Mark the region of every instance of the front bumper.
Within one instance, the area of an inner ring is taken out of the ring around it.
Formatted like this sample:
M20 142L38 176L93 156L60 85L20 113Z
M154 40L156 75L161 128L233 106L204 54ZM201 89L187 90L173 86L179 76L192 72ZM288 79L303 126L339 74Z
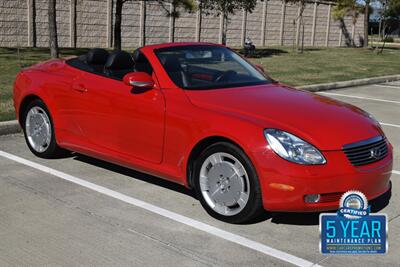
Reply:
M279 157L271 150L263 152L254 153L252 156L259 177L262 193L264 208L269 211L276 211L309 212L335 210L339 208L339 201L342 194L350 190L357 190L363 192L369 200L373 199L387 192L390 188L390 179L392 168L393 157L392 152L392 146L388 143L389 153L385 158L375 163L357 167L352 166L346 157L343 151L324 151L323 153L328 162L323 165L301 165L289 162ZM309 194L321 194L321 200L317 203L306 203L303 198Z

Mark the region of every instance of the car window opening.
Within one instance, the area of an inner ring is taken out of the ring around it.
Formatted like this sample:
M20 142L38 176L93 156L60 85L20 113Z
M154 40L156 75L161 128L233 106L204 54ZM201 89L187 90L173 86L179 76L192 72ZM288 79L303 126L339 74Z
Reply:
M184 89L212 89L247 86L270 83L271 81L257 70L254 66L249 63L240 56L231 50L221 46L201 45L189 45L187 46L179 46L156 49L155 53L172 81L176 84L175 85Z

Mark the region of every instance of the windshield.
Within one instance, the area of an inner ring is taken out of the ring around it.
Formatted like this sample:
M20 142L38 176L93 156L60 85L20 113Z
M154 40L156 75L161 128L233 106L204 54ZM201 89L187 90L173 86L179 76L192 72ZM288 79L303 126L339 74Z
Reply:
M205 45L196 45L194 46L179 46L157 49L155 53L171 79L177 86L186 89L212 89L256 85L270 83L268 79L254 67L236 53L224 47Z

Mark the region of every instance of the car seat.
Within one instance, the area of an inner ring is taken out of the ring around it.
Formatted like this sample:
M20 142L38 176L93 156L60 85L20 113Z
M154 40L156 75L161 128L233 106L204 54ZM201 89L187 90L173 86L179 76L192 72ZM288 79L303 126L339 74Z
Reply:
M176 56L166 56L160 60L162 63L164 68L167 72L169 76L178 87L188 87L190 84L189 80L186 74L183 69L179 60Z
M134 62L132 56L128 53L124 51L115 51L109 55L106 62L104 66L104 74L112 78L118 79L121 80L127 73L135 71L134 70Z
M99 48L95 48L89 50L85 56L80 57L80 59L90 66L92 71L94 72L98 72L98 73L102 72L105 64L109 55L108 51L104 49Z

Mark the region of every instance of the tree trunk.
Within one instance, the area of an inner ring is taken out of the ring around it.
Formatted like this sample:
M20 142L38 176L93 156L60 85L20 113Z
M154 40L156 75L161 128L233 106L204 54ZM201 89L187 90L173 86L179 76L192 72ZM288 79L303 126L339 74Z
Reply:
M226 12L224 12L224 24L223 28L222 43L224 45L226 45L227 39L227 33L228 27L230 20L229 16L228 18L228 13Z
M305 24L303 20L303 17L301 17L302 30L302 34L301 47L301 53L305 52L304 51L304 42L305 28Z
M379 39L378 41L382 40L381 39L381 34L382 22L382 18L380 18L379 23L378 35Z
M202 0L200 0L198 6L199 13L198 14L198 22L196 36L196 41L200 42L201 40L201 35L202 19L202 11L203 13L202 4Z
M114 49L117 50L121 50L121 32L122 14L123 0L116 0L115 20L114 29Z
M370 0L366 0L365 3L364 20L364 47L368 47L369 40L368 39L369 21L369 10Z
M76 48L76 29L77 25L76 22L76 14L77 0L70 0L70 22L71 23L70 28L70 46L74 48Z
M169 42L174 42L175 40L175 30L176 12L176 6L175 2L172 2L170 6L169 17L170 15L169 36Z
M347 47L350 47L352 45L352 41L353 41L351 36L350 35L344 22L344 20L343 18L339 18L339 26L345 38L345 43Z
M302 53L303 53L304 45L304 26L303 15L305 7L305 3L306 2L302 1L300 2L299 3L299 7L297 19L296 38L296 50L301 52Z
M59 53L57 37L56 13L56 0L49 0L48 5L48 15L49 35L49 40L50 54L52 58L57 58L59 57Z
M36 0L32 0L32 33L32 47L36 47L37 45L37 39L36 22Z

